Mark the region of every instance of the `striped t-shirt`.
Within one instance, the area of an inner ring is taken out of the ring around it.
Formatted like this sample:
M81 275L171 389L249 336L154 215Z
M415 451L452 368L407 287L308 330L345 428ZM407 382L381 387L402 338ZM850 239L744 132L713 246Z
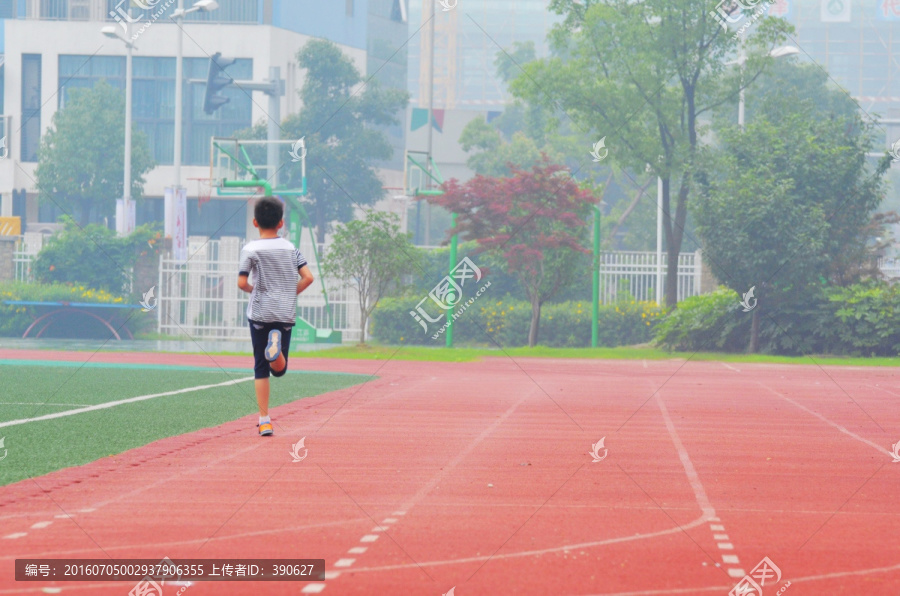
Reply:
M307 264L306 258L287 240L279 237L254 240L245 245L241 251L239 275L250 275L253 288L247 310L247 317L253 321L269 323L295 323L298 274L299 269Z

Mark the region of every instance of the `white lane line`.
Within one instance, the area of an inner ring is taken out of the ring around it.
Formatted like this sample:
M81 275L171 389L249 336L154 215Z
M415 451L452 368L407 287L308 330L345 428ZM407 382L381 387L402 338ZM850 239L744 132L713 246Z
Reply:
M38 522L32 525L30 529L41 529L45 528L49 526L54 522L50 521L41 521L43 522Z
M380 523L385 524L389 524L396 523L398 520L395 518L386 518Z
M350 567L356 560L352 558L341 558L334 563L334 567Z
M725 529L723 525L715 524L711 524L709 528L713 531L724 531Z
M719 363L723 365L723 366L729 369L737 372L741 372L741 370L732 366L729 365L729 364L722 362Z
M722 550L733 550L733 547L734 548L732 543L727 543L723 542L721 543L717 543L718 548Z
M368 547L353 547L348 550L348 554L362 554L366 552L367 548Z
M341 574L341 572L335 571L326 571L324 574L324 578L325 580L329 580L338 578Z
M727 534L714 534L713 537L714 540L720 540L725 541L729 540L729 538Z
M406 514L406 511L394 511L392 514L392 515L397 516L402 516Z
M69 514L58 514L54 516L54 518L59 519L68 519L74 517L73 515Z
M727 555L722 555L722 559L723 563L732 564L739 564L739 560L737 556L735 555L725 554Z
M370 534L363 536L360 540L360 542L374 542L380 537L377 535Z
M843 433L874 448L883 454L893 458L893 454L889 450L862 437L848 430L844 427L835 423L801 404L762 383L756 383L783 399L814 416Z
M49 414L32 418L14 420L0 423L0 428L19 425L28 423L65 417L83 413L106 409L125 404L148 400L160 397L180 394L214 388L227 386L253 380L255 377L246 377L216 384L196 386L167 392L146 395L103 403L66 411Z
M26 536L28 534L24 532L18 532L16 533L12 533L7 535L2 538L6 539L15 539Z
M306 594L315 593L321 593L325 588L327 584L321 583L311 583L304 587L301 591L301 593L308 593Z

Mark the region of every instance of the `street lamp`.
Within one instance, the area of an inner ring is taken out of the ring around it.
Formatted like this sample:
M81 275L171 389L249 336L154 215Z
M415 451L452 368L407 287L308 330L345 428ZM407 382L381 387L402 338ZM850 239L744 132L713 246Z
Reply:
M133 221L131 217L131 147L132 125L132 60L134 45L129 38L131 30L130 17L126 26L126 38L120 35L115 25L104 26L101 30L102 34L108 37L118 39L124 42L127 50L126 55L126 88L125 123L124 170L123 201L123 215L121 219L117 217L116 224L117 232L121 235L126 235L133 231Z
M745 99L743 83L743 70L746 59L743 48L743 42L741 42L738 60L726 64L737 64L741 71L741 87L739 91L738 114L738 124L741 130L744 131L745 117ZM789 45L779 47L772 50L767 55L773 58L779 58L799 54L800 52L799 48Z
M175 96L174 135L174 172L175 188L179 188L181 178L180 174L182 142L182 116L183 104L182 100L183 76L183 20L185 15L196 11L210 12L216 10L219 6L217 0L200 0L194 3L192 7L186 10L183 7L183 0L178 0L177 7L170 17L174 20L178 28L177 34L176 53Z

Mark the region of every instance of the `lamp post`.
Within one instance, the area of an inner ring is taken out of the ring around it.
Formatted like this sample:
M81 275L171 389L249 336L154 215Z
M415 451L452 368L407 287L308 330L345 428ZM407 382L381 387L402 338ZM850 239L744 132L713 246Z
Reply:
M741 87L739 91L738 112L738 124L741 130L744 131L745 121L745 96L743 82L743 70L746 59L743 47L743 42L741 42L738 60L727 64L737 64L741 72ZM774 58L779 58L799 54L800 50L797 47L788 45L779 47L774 49L769 52L768 56Z
M124 166L123 199L123 217L116 221L117 234L126 235L133 231L133 221L131 217L131 158L132 114L132 60L134 45L129 37L131 30L130 17L126 26L126 37L122 37L114 25L104 26L100 31L107 37L120 39L126 46L126 82L125 127ZM129 18L132 12L129 7Z
M199 11L210 12L218 8L217 0L200 0L194 3L192 7L186 10L182 7L184 0L178 0L176 9L169 17L175 21L178 30L176 34L176 62L175 85L174 142L174 154L173 159L175 188L180 187L181 181L182 124L183 100L183 21L186 14Z

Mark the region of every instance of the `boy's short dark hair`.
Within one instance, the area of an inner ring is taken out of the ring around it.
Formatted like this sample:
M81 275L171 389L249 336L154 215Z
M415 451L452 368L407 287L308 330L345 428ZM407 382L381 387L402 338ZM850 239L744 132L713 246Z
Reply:
M284 210L282 202L278 199L274 197L263 197L256 202L254 209L254 216L260 229L275 229L283 218Z

